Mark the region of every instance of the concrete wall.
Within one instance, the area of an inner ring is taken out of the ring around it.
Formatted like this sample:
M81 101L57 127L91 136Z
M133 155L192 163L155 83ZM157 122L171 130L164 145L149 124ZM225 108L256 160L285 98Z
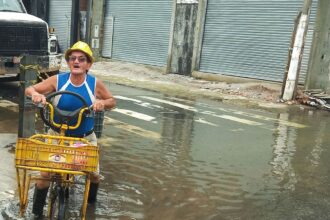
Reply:
M174 12L174 20L173 25L172 41L170 45L169 60L167 68L167 73L177 73L183 75L191 75L192 69L192 65L193 53L195 37L195 31L197 15L198 7L198 3L177 3Z
M90 21L89 20L90 26L88 27L89 29L89 43L93 52L95 59L99 59L101 52L101 42L103 35L103 26L105 5L105 1L103 0L90 0L92 1L91 10L89 17Z
M330 0L319 0L318 10L316 19L315 28L311 53L309 63L308 74L305 85L305 89L322 89L330 93Z

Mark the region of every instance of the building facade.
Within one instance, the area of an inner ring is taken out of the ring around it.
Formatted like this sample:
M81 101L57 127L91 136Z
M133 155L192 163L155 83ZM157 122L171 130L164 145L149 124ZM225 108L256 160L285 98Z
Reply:
M96 56L118 60L165 67L167 72L189 75L194 71L256 79L282 82L287 67L293 33L297 18L305 0L283 0L279 1L267 0L161 0L154 1L139 0L48 0L48 20L50 27L54 27L59 38L60 48L64 51L77 40L80 39L90 43ZM303 85L307 74L310 49L312 44L315 16L319 0L314 0L310 14L310 19L300 73L299 82Z

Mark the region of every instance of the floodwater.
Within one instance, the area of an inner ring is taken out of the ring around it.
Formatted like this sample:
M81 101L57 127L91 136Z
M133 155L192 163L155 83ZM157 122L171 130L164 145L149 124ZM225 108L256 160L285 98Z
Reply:
M103 135L99 142L101 148L101 173L104 177L99 190L98 201L95 207L88 207L86 219L193 220L252 219L256 220L299 219L330 219L330 137L329 133L330 125L329 112L314 110L302 106L279 110L250 109L202 99L194 99L168 96L158 93L111 84L110 87L118 102L117 109L106 113ZM0 212L4 219L23 219L18 216L18 201L14 165L13 147L7 144L14 142L18 121L16 113L9 108L0 107L0 136L2 145L0 151L2 157L0 161L1 173ZM69 213L70 219L78 219L81 196L81 186L72 190ZM26 220L31 214L31 201L26 214ZM30 200L33 193L31 187Z

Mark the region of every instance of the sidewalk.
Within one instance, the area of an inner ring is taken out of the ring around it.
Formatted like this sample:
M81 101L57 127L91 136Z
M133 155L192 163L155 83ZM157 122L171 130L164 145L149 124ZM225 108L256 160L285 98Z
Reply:
M93 64L91 72L102 80L108 80L113 83L125 85L157 91L171 95L190 97L202 97L229 103L246 105L254 107L271 108L284 108L288 105L278 102L281 92L281 84L235 77L221 76L218 74L208 74L199 72L195 72L192 77L184 76L176 74L165 74L165 68L133 63L118 61L101 61Z

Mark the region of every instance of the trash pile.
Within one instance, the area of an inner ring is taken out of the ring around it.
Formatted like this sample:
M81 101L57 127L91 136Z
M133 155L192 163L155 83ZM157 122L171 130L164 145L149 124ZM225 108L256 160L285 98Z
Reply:
M325 91L317 89L313 89L315 90L306 90L298 92L296 98L297 102L314 107L330 111L330 95L325 92Z

